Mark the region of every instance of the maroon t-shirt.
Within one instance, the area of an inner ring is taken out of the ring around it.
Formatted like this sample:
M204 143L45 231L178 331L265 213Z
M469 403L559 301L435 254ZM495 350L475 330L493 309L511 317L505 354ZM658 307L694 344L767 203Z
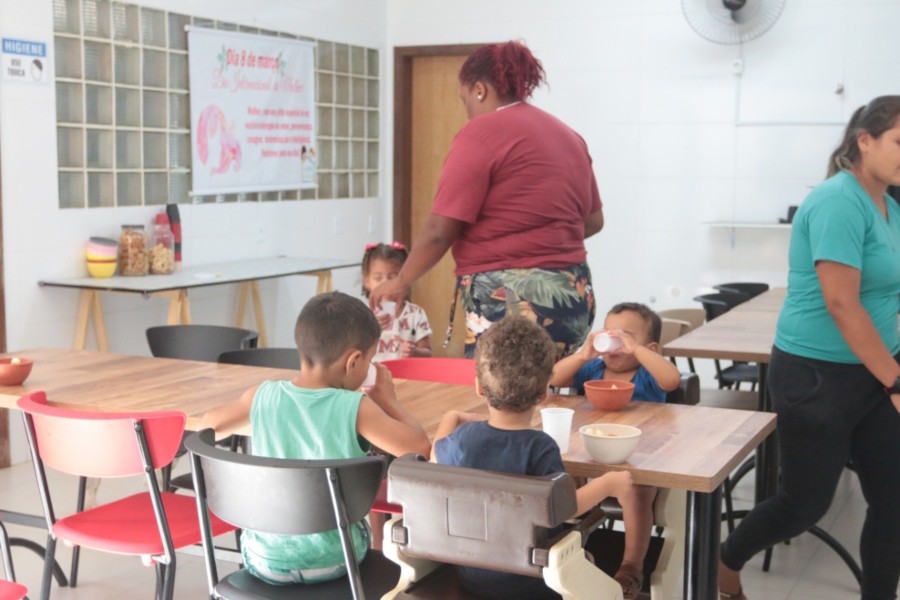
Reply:
M456 134L444 164L432 210L434 214L466 222L452 249L458 275L510 268L559 268L585 262L584 221L587 216L601 209L601 201L585 141L569 127L553 116L529 104L519 103L472 119Z

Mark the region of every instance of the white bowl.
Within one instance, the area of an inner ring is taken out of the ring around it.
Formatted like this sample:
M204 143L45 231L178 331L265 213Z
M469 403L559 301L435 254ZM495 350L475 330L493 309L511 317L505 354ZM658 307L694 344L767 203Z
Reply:
M625 462L635 449L640 441L641 430L629 425L606 423L595 423L581 426L579 430L585 448L594 460L601 463L612 464Z

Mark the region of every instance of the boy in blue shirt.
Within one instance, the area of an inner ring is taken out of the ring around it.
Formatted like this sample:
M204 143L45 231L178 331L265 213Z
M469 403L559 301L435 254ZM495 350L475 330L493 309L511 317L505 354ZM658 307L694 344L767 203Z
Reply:
M547 433L532 429L531 423L535 406L546 398L556 350L552 340L543 328L523 317L507 317L493 324L480 338L476 347L476 394L487 399L489 417L452 410L443 417L436 432L432 459L438 463L527 475L542 476L565 471L558 445ZM495 600L560 598L538 578L466 567L459 567L460 584L470 593ZM631 488L631 473L622 471L605 474L576 490L577 514L581 514L611 495L623 500Z
M375 385L364 392L360 391L381 334L381 328L371 310L356 298L337 291L314 296L302 309L295 326L295 338L302 367L293 379L266 381L247 391L238 401L209 411L204 417L203 426L215 428L217 435L224 435L243 425L249 418L252 429L252 448L255 455L279 458L317 460L365 457L371 443L390 454L429 453L429 440L421 426L397 401L392 379L386 367L378 365ZM273 585L320 582L342 577L347 571L337 529L320 533L294 536L243 530L241 548L245 565L253 575ZM358 560L363 560L369 540L369 531L364 521L350 526Z
M584 394L584 382L597 379L629 381L635 384L633 399L654 402L665 402L666 393L678 387L681 375L675 366L658 352L662 323L658 315L641 303L620 303L613 307L606 316L603 330L592 332L583 347L574 354L562 359L556 364L550 384L559 387L573 386L579 394ZM653 505L657 492L657 487L635 485L632 492L622 501L626 540L623 559L615 578L622 586L626 600L635 598L643 585L643 563L648 549L653 523ZM593 347L594 337L603 332L623 342L621 347L602 354Z

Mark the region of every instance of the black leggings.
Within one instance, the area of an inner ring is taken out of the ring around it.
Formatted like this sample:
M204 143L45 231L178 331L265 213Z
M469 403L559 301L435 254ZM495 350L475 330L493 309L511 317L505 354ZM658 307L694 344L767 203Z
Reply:
M864 366L834 363L795 356L773 348L768 383L776 414L781 475L776 495L755 507L721 546L721 556L725 566L738 571L756 553L805 531L823 517L830 505L841 473L850 458L854 464L868 506L861 536L860 551L863 573L862 600L895 600L900 574L900 415L879 383Z

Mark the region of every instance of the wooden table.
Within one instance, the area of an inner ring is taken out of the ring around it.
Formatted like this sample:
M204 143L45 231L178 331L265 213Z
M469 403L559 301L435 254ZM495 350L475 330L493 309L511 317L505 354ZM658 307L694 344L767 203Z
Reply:
M260 347L267 347L267 335L258 286L258 280L295 275L313 275L318 277L317 294L333 289L332 269L359 266L359 261L327 258L308 258L279 256L232 261L223 263L187 267L173 274L130 277L115 276L104 280L90 277L40 280L38 285L81 289L75 332L74 349L84 349L89 325L93 320L98 350L108 351L108 343L100 295L104 292L135 293L144 297L159 296L170 299L167 324L191 324L188 289L232 283L240 283L238 307L235 325L242 328L247 307L248 298L252 298Z
M715 599L721 507L721 485L728 473L774 430L775 418L772 414L704 407L633 402L623 411L608 413L595 410L583 397L552 396L547 403L576 409L573 431L583 424L602 421L636 425L643 430L641 442L627 463L619 465L606 465L593 462L584 450L578 433L573 433L568 451L562 458L572 475L595 477L612 470L631 470L637 483L688 491L685 556L685 599ZM123 355L72 349L39 349L15 353L35 360L33 372L23 387L0 387L0 407L13 408L20 395L35 390L45 390L52 404L91 410L183 410L188 416L187 428L196 428L205 410L236 400L247 389L265 379L286 379L294 374L286 370ZM396 385L399 400L432 436L442 415L450 409L486 412L484 400L476 396L472 387L398 380ZM536 412L534 422L538 428L540 418Z

